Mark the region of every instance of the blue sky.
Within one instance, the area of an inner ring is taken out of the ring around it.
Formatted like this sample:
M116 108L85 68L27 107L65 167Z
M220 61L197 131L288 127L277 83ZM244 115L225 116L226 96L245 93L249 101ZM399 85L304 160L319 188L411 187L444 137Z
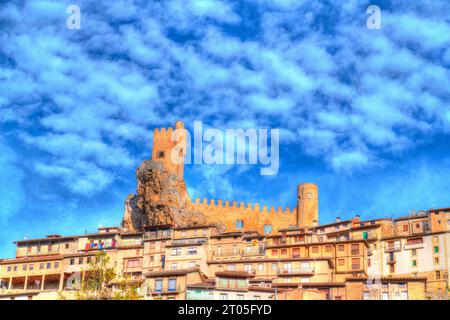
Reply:
M268 0L224 1L191 0L169 1L48 1L2 1L0 16L0 257L13 256L13 240L55 233L70 234L92 231L99 225L117 225L122 217L124 197L135 191L135 169L143 159L149 159L153 127L170 126L179 118L190 128L196 119L214 128L280 128L280 172L275 176L260 176L258 167L188 165L185 176L191 196L295 207L296 185L301 182L313 182L319 185L320 223L328 223L338 216L349 218L356 214L368 218L406 215L408 210L450 206L450 14L450 3L446 0L418 1L320 1ZM370 30L366 28L367 8L371 4L380 5L382 15L382 30ZM81 9L81 30L66 29L66 7L76 3Z

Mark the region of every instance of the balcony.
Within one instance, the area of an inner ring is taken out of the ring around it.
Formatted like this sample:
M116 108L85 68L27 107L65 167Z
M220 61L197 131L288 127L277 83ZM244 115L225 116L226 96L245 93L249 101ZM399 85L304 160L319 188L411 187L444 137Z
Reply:
M314 275L315 270L312 266L308 268L288 269L278 269L277 271L277 275L280 276L296 276L294 275L304 276L308 275L310 276Z
M390 257L387 259L387 263L390 264L395 264L396 262L396 258L394 257Z
M182 291L182 289L180 285L176 285L174 286L159 288L154 288L156 289L149 288L147 292L147 295L154 295L173 294L178 293Z
M223 257L238 256L244 257L259 256L264 256L265 254L265 248L259 247L255 248L250 249L252 250L235 250L237 249L229 250L223 250L217 251L219 250L213 250L210 254L212 259L213 258Z
M118 248L124 249L125 248L131 248L142 247L143 243L144 242L140 239L134 239L132 240L120 240L118 243Z
M144 235L144 240L162 239L166 239L171 237L171 233L170 230L157 230L159 231L147 232Z
M59 248L53 248L55 249L46 250L48 249L43 249L37 250L39 249L34 249L30 251L26 251L26 252L22 254L18 254L18 256L31 256L47 255L58 254L59 252Z
M259 248L253 248L250 250L243 250L242 252L242 256L250 256L265 255L265 248L261 247L257 247Z
M412 244L405 244L404 247L405 250L417 249L424 248L424 243L414 243Z
M385 247L385 252L394 252L401 251L402 246L400 245L402 244L397 244L392 246L390 245Z
M240 250L221 250L219 251L215 250L211 252L211 257L224 257L235 256L239 256L240 254Z
M167 245L167 247L182 246L188 246L192 245L194 246L199 245L203 245L207 240L207 238L192 238L190 239L173 239L171 243Z

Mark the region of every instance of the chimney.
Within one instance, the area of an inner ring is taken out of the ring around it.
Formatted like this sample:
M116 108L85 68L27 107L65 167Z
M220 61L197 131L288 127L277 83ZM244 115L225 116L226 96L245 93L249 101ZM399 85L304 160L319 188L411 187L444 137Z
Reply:
M336 222L340 222L341 220L342 219L338 216L337 218L336 216Z

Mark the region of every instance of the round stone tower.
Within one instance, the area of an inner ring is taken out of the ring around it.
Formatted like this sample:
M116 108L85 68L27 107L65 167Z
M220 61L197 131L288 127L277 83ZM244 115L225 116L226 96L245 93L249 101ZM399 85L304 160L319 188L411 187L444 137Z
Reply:
M318 189L317 185L310 183L303 183L298 185L297 211L297 225L300 227L310 227L318 225Z

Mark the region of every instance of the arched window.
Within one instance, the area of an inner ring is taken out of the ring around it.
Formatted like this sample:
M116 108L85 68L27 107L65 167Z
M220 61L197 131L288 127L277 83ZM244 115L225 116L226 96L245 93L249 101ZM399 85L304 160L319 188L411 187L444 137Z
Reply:
M264 231L267 235L268 234L272 233L272 225L264 225Z
M236 220L236 229L243 229L244 225L243 220Z

